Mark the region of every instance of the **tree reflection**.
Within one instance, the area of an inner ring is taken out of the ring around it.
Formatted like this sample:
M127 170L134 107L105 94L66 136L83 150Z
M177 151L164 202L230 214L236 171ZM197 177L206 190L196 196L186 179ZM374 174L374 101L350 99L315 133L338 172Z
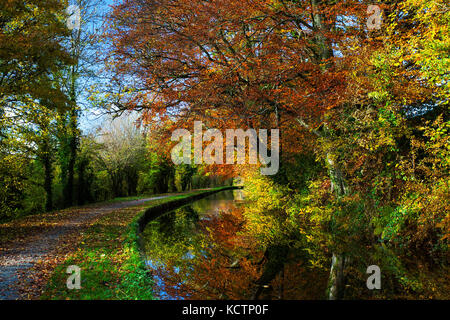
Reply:
M148 224L144 232L146 253L155 281L155 293L164 299L324 299L328 277L328 268L311 264L312 255L304 248L300 248L296 245L303 242L294 231L288 238L297 239L291 242L267 244L263 246L255 237L255 231L248 232L251 226L246 219L246 212L251 206L250 202L243 206L239 201L233 201L233 194L217 195L166 214ZM398 249L389 249L381 243L373 245L363 239L359 239L358 244L352 251L357 252L345 272L346 284L345 299L387 299L398 298L402 299L435 297L444 298L446 296L436 296L436 292L449 292L449 272L436 263L409 257L427 256ZM368 290L366 283L367 277L366 268L373 264L379 266L382 273L382 290Z

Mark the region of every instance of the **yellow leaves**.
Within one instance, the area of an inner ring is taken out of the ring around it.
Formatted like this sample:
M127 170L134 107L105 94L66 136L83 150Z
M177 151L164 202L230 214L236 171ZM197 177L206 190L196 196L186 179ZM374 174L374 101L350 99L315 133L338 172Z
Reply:
M448 51L450 48L450 12L447 2L442 0L411 0L405 1L401 4L401 9L408 12L411 18L417 26L413 30L407 31L405 30L396 36L397 45L402 47L405 53L404 60L419 67L413 69L405 70L409 77L416 77L423 81L427 82L433 91L433 95L445 101L450 97L449 82L449 76L448 71L450 67L450 60L448 56ZM398 62L393 63L398 67Z

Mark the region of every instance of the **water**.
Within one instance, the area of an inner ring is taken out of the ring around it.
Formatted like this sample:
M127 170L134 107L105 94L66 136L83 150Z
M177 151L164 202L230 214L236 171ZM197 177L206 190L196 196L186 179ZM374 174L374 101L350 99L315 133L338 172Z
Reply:
M246 212L252 204L243 200L242 190L230 190L218 193L163 215L147 225L144 231L147 264L152 272L155 283L155 295L161 299L253 299L257 291L259 299L324 299L329 275L329 268L327 264L321 267L314 267L304 249L282 245L261 248L255 235L264 233L263 229L254 231L253 236L245 226ZM361 255L352 257L350 266L346 268L346 299L414 299L447 298L450 293L450 279L448 267L442 266L426 259L426 254L390 248L382 244L374 244L370 247L362 243ZM366 286L366 267L373 264L378 265L381 269L382 290L369 290ZM264 227L264 221L256 225Z
M228 190L217 193L178 209L167 213L148 223L143 233L145 241L146 263L153 272L156 295L161 299L183 299L192 297L192 292L198 293L197 287L205 284L198 284L198 279L194 276L198 268L202 268L202 264L208 264L211 258L211 251L215 250L213 242L209 240L210 232L207 226L238 209L244 202L242 190Z

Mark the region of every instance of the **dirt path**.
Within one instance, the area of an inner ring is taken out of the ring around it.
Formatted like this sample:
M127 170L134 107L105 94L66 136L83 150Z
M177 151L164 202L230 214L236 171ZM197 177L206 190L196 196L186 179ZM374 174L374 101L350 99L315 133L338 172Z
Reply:
M78 235L94 221L103 215L119 209L143 204L148 201L160 199L168 197L169 195L161 196L137 200L70 209L57 212L31 216L20 220L4 224L0 224L0 300L11 300L20 299L22 296L21 284L23 283L23 276L28 277L38 277L40 276L32 273L31 269L36 263L47 259L51 259L60 247L64 246L64 240L71 237Z

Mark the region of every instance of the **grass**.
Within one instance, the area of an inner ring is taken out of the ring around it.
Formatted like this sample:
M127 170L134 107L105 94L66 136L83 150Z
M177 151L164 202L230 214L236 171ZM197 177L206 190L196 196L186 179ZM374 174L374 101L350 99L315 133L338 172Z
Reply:
M171 193L151 194L138 195L136 196L122 197L118 197L101 202L101 203L106 204L111 203L115 203L131 201L139 200L149 198L171 195L179 195L182 193L178 192L175 192ZM192 192L199 191L203 189L198 189L196 190L192 190Z
M159 195L152 195L146 196L141 195L137 196L123 197L118 197L104 201L103 203L115 203L129 201L139 200L158 196Z
M78 249L68 255L64 262L59 264L52 273L44 291L40 298L44 299L71 300L115 300L119 299L134 300L144 300L153 299L152 284L152 279L147 270L139 249L138 240L138 220L148 208L195 195L206 191L196 191L180 195L171 196L167 198L150 201L142 205L118 210L105 215L93 223L80 237ZM66 272L69 265L75 265L81 268L81 290L67 289L66 281L69 276Z
M165 193L161 194L155 194L141 195L125 197L118 197L103 201L102 204L116 203L123 202L139 200L144 199L157 197L161 196L165 196L169 195L168 193ZM177 195L180 193L173 193L173 195Z

